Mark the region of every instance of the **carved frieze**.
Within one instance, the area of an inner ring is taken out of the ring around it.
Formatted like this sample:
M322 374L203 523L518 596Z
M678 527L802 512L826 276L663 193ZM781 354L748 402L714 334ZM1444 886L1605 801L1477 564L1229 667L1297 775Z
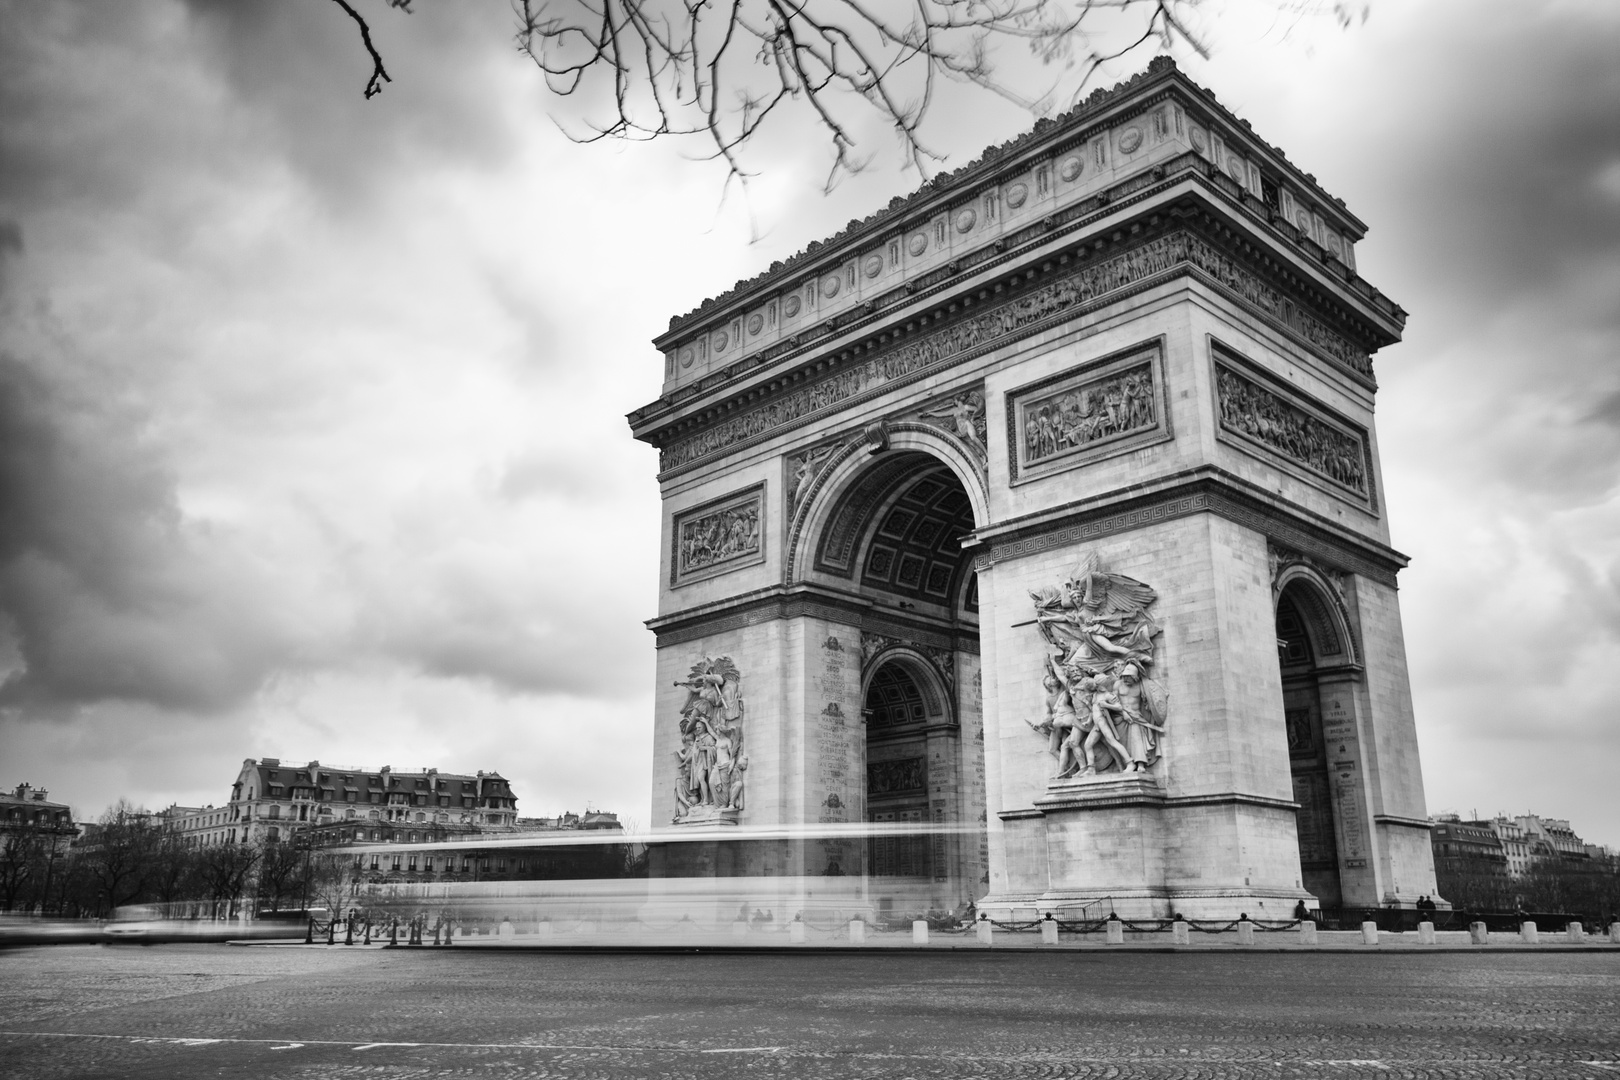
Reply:
M926 772L926 760L920 757L881 761L870 761L867 765L867 792L869 797L925 791L927 787Z
M744 807L745 774L749 763L743 747L744 701L740 693L741 673L730 657L704 657L694 664L687 680L674 683L688 690L678 721L682 745L675 752L677 759L674 824L706 825L736 824Z
M1183 230L1156 237L1120 254L1101 259L1010 300L931 331L922 332L869 358L780 396L773 401L668 444L661 450L660 469L668 471L779 427L843 405L859 395L1012 338L1024 329L1188 263L1241 301L1293 331L1331 359L1370 381L1373 374L1368 352L1286 297L1281 291L1200 236Z
M1010 473L1013 481L1071 467L1171 437L1163 402L1162 342L1156 341L1089 362L1074 371L1062 373L1008 394L1007 401Z
M764 556L763 539L764 518L763 485L758 485L677 515L674 522L671 568L671 585L678 585L763 561Z
M1161 628L1147 610L1158 599L1154 588L1127 576L1108 572L1093 552L1066 582L1032 593L1038 628L1045 645L1043 686L1046 692L1046 714L1040 723L1025 722L1045 738L1058 767L1051 780L1148 772L1158 760L1168 714L1168 695L1150 675Z
M1369 495L1368 470L1369 453L1365 436L1347 421L1329 419L1325 407L1304 401L1303 396L1269 387L1227 363L1216 360L1216 388L1220 430L1262 446L1274 454L1365 500Z

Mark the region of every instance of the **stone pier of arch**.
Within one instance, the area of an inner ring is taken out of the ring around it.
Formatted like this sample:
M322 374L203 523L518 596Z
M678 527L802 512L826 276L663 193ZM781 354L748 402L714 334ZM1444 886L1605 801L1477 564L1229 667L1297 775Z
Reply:
M657 343L666 366L662 396L629 416L635 436L659 447L663 519L653 791L655 827L669 830L926 822L966 825L963 835L919 846L830 839L748 873L833 880L880 874L895 913L974 904L990 913L1115 911L1125 916L1284 917L1297 906L1404 906L1436 891L1395 579L1406 559L1390 547L1377 445L1372 354L1398 342L1405 315L1356 271L1361 221L1166 61L673 322ZM1119 740L1066 754L1062 733L1095 730L1094 708Z

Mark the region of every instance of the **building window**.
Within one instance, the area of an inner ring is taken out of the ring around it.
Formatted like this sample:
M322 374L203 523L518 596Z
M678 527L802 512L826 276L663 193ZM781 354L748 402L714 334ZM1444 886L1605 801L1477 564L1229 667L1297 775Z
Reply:
M269 808L269 817L272 819L279 819L281 809L279 805L271 805Z
M279 837L279 829L273 826L268 828L267 835L267 840L273 842L278 841Z
M417 869L417 857L413 855L409 857L408 868L411 872L415 872Z
M379 856L373 855L371 859L370 869L374 870L379 869Z

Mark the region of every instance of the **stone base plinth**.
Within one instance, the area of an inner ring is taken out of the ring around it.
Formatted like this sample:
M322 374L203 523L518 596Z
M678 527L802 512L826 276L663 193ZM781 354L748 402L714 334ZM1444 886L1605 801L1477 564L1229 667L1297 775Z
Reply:
M673 825L677 827L694 827L733 826L738 825L741 813L738 809L710 806L694 805L684 814L674 820Z

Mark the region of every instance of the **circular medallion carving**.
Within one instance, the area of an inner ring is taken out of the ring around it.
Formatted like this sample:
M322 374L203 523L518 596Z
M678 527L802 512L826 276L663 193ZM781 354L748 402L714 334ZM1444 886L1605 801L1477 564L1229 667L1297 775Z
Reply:
M883 262L880 256L874 254L867 257L863 263L863 270L868 278L876 278L882 272Z
M976 210L969 208L965 208L958 213L955 218L955 227L959 233L967 233L973 228L977 220Z
M926 234L922 232L918 232L913 234L907 241L907 250L913 256L920 256L926 251L928 244L928 239Z
M1227 171L1233 178L1241 183L1246 182L1247 176L1243 160L1234 155L1228 155L1227 162Z
M1133 126L1124 129L1119 136L1119 147L1122 152L1128 154L1132 153L1140 147L1143 137L1140 129Z
M758 335L763 330L764 324L764 320L762 315L756 313L749 318L747 326L749 335Z
M679 361L680 367L684 369L690 368L694 361L695 357L694 351L691 347L687 347L680 350L679 355Z
M1083 173L1083 161L1079 155L1073 155L1064 159L1059 166L1059 177L1066 182L1073 182Z
M1014 183L1006 189L1005 197L1007 205L1013 209L1019 208L1026 202L1028 195L1028 186L1022 183Z
M716 354L723 352L727 347L729 343L729 335L724 331L719 331L714 335L713 342L714 350Z
M800 313L801 307L801 300L795 295L785 298L783 305L784 318L794 318Z
M1311 230L1311 219L1309 213L1302 209L1298 212L1297 219L1297 226L1301 232L1309 234Z
M1196 151L1201 153L1205 151L1207 147L1207 139L1204 131L1201 128L1195 127L1190 128L1190 137L1192 145Z
M821 295L829 299L836 296L840 287L840 282L837 274L831 274L823 278L820 283Z

